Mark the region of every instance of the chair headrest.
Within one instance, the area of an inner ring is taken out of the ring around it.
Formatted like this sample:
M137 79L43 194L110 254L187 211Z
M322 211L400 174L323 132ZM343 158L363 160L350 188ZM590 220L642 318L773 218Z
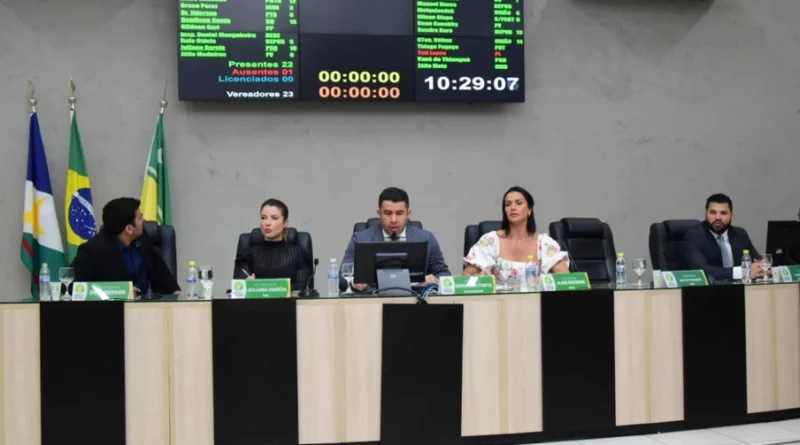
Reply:
M483 221L478 224L478 228L480 235L482 235L494 231L500 230L502 226L502 221Z
M256 228L251 231L249 241L250 245L256 244L264 241L264 236L262 233L260 228ZM290 243L295 243L297 236L297 230L290 227L287 232L286 241Z
M687 231L700 224L700 220L689 219L684 220L668 220L662 221L665 227L668 235L670 239L683 239L684 235Z
M160 234L160 226L156 222L150 221L145 221L143 225L143 230L146 236L151 239L155 239L159 238Z
M598 218L565 218L560 221L564 224L568 237L586 238L603 238L604 232L603 224Z

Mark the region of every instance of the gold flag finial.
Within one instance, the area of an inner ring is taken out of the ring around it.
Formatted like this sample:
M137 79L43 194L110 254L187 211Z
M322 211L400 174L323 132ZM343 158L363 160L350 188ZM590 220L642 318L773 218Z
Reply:
M69 86L69 96L68 100L74 110L74 106L77 100L75 96L75 93L76 87L73 79L70 74L68 88Z
M37 103L36 99L35 98L35 88L33 83L31 79L29 78L28 77L27 89L27 93L29 104L31 108L31 112L36 112L35 107Z
M165 85L163 93L162 100L160 101L160 105L161 109L160 112L163 113L165 108L168 106L167 97L167 91L168 81L165 81Z

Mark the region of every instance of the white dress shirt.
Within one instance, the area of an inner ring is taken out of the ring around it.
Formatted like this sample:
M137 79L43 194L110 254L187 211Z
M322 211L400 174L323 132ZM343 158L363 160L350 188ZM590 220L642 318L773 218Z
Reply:
M397 235L397 241L401 241L403 242L407 241L406 236L406 227L402 232ZM387 233L386 231L382 229L384 238L384 241L391 241L391 234Z
M728 231L727 230L721 234L714 233L713 231L711 232L716 241L721 237L723 241L723 245L731 259L735 262L731 246L728 235ZM742 280L742 270L741 266L733 266L733 280Z

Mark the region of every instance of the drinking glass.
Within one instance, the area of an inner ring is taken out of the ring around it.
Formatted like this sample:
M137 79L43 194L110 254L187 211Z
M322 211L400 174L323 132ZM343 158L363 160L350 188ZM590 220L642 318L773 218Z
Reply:
M212 267L208 266L203 266L199 268L200 276L200 281L202 288L202 295L203 299L211 299L213 296L213 271Z
M759 264L762 269L764 273L763 278L761 282L768 283L772 280L768 277L772 266L772 254L764 254L760 260Z
M74 269L71 267L61 267L59 270L59 279L66 289L65 299L71 299L70 289L70 285L74 280ZM59 296L53 295L53 299L55 299ZM58 293L60 294L60 289Z
M642 277L647 269L646 259L634 259L633 269L636 274L638 278L637 287L643 287Z
M499 270L503 283L501 290L506 291L510 290L509 287L509 279L513 269L511 263L506 261L501 261L499 265Z
M353 293L351 288L353 280L354 274L354 263L343 263L341 267L341 274L348 284L347 289L344 293Z

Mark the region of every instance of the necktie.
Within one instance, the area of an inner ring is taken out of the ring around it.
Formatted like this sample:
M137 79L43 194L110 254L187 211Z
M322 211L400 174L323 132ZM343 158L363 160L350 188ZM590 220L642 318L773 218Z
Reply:
M718 244L721 251L723 263L723 267L728 268L733 267L733 261L731 253L727 247L723 236L719 235L717 238Z

